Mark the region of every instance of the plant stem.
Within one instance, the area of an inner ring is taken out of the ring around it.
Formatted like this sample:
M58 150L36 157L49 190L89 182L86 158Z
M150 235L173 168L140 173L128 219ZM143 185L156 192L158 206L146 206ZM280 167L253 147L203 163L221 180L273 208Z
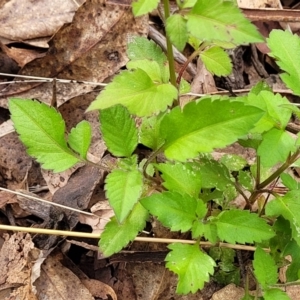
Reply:
M172 44L167 34L166 33L167 51L167 56L169 64L170 80L171 84L177 88L176 77L174 60L174 56L173 51ZM163 0L164 12L165 21L167 20L170 15L170 7L169 0Z

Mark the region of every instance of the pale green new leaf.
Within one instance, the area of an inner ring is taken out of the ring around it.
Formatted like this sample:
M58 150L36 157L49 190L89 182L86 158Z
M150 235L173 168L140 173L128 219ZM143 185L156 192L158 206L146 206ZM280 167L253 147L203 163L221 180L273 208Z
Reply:
M269 130L274 127L284 129L288 123L291 117L292 112L289 108L285 107L289 102L287 98L283 97L279 94L274 95L272 92L264 90L257 94L250 92L247 97L245 101L246 104L255 106L265 111L266 113L264 117L258 122L253 130L253 132L261 133Z
M124 106L120 105L115 106L105 109L101 110L99 120L100 118L100 126L104 141L109 150L113 155L118 156L130 156L135 149L138 143L138 131L134 121L131 117L128 111Z
M80 161L68 147L65 138L65 123L60 114L55 109L37 101L13 98L9 102L9 108L14 126L21 140L27 148L28 154L36 158L42 165L43 169L53 169L54 172L61 172L73 166Z
M110 222L106 224L105 228L100 238L99 245L100 249L105 256L109 256L120 251L124 247L131 241L133 241L137 234L145 228L147 219L148 219L149 215L146 209L138 202L133 208L131 212L124 222L121 225L114 216Z
M206 0L198 0L194 7L187 16L187 26L190 33L196 37L202 40L212 41L216 40L234 43L235 45L243 44L263 42L263 38L258 32L254 25L246 18L235 4L229 1L215 0L208 1Z
M224 76L229 75L232 71L232 64L228 54L221 48L217 46L214 46L200 53L201 60L202 60L207 70L213 74L217 75L218 76Z
M271 167L280 162L285 162L289 154L295 150L295 140L285 131L274 128L269 131L263 134L263 139L261 143L258 147L257 152L261 159L261 164L266 167Z
M162 77L161 70L159 65L156 61L152 61L145 59L143 60L139 60L129 61L126 66L128 70L140 69L146 72L153 82L162 83Z
M90 124L86 121L85 120L78 123L76 127L71 129L71 131L68 137L68 143L72 149L78 153L79 153L82 158L86 159L87 152L90 146L92 136L92 132Z
M294 190L288 192L282 197L278 197L273 200L268 202L266 206L266 214L269 216L278 216L282 215L285 219L289 221L292 231L292 235L299 246L300 244L300 190Z
M137 202L140 196L142 191L143 181L142 174L137 170L126 171L118 169L114 169L106 178L105 182L105 186L106 194L108 198L109 202L115 213L117 219L121 224Z
M272 30L267 41L268 46L272 52L268 54L275 58L278 65L285 73L281 74L280 76L288 88L292 89L296 95L300 95L300 84L299 86L300 78L300 64L299 60L300 46L300 39L298 35L294 35L288 31L276 30Z
M155 84L146 72L140 69L132 71L122 71L119 75L115 76L113 82L108 85L100 94L93 103L89 106L88 111L98 109L104 109L115 105L120 104L128 108L129 112L138 116L149 116L155 113L166 110L167 107L173 103L173 101L177 96L177 90L172 84Z
M156 8L159 2L159 0L138 0L132 3L133 13L136 17L146 14L150 12Z
M189 8L193 7L194 5L197 1L198 0L176 0L176 2L178 6L180 9Z
M275 235L271 227L261 218L257 214L253 214L248 211L246 211L231 209L233 210L225 211L221 212L217 218L215 223L217 227L218 235L220 239L227 242L232 244L239 243L243 244L248 243L259 242L270 239Z
M175 14L171 16L166 20L166 31L171 41L178 50L181 51L183 50L188 40L188 34L187 30L186 21L180 14Z
M198 197L201 187L201 174L199 169L194 168L192 163L183 163L177 162L174 164L169 162L165 163L162 163L155 166L161 172L162 172L161 176L164 180L163 185L166 188L171 191L176 191L180 193L185 193L193 197Z
M263 296L264 300L291 300L291 298L282 290L278 288L272 288L265 290Z
M278 279L277 268L276 264L273 258L261 248L257 247L255 252L254 253L254 258L253 262L254 272L256 278L259 283L263 288L267 288L268 286L276 284Z
M253 128L255 123L262 117L263 113L260 109L250 106L245 106L242 102L220 101L212 101L208 99L197 102L191 102L184 106L183 111L178 107L174 108L170 113L165 116L161 123L160 129L161 135L166 141L164 148L165 154L168 158L183 161L187 159L196 157L199 152L210 152L215 148L219 148L224 147L234 142L240 137L248 133L251 128Z
M193 245L175 243L168 246L171 251L166 258L166 267L170 270L177 274L179 279L177 287L176 292L180 294L186 294L190 292L195 293L199 289L203 289L204 283L209 281L209 275L214 273L214 268L216 265L215 261L209 256L201 250L197 244Z
M158 220L165 226L170 228L173 231L179 231L185 232L191 229L193 223L196 219L197 201L201 201L184 194L181 194L177 192L164 192L160 193L155 193L148 197L146 197L140 200L141 204L153 215L157 216Z

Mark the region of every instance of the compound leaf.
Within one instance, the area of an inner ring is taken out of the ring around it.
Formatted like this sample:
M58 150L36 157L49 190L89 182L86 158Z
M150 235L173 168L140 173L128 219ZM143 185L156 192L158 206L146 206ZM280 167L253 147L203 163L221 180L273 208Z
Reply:
M267 288L269 285L273 285L277 283L278 276L277 273L277 267L273 258L267 253L262 249L258 246L254 254L254 259L253 263L254 269L254 273L256 278L263 288Z
M107 223L99 241L99 246L101 250L105 256L109 256L117 252L118 252L137 236L138 232L142 231L144 229L149 215L146 209L138 202L134 207L129 215L121 225L114 216L109 223Z
M178 50L181 51L183 50L188 40L188 34L186 25L186 21L182 16L178 14L175 14L171 16L166 20L166 30L169 37L171 41Z
M199 152L210 152L215 148L221 148L234 142L240 137L248 133L251 128L253 128L255 123L262 117L263 113L260 109L250 106L245 106L242 102L220 101L217 100L212 102L210 99L205 99L198 102L191 102L184 106L183 111L178 107L174 108L169 114L165 115L160 127L161 136L165 138L164 152L167 158L182 161L196 157Z
M217 46L214 46L200 53L201 60L202 60L207 70L213 74L217 75L218 76L225 76L230 74L232 70L232 64L228 54L221 48Z
M172 250L167 256L165 260L167 261L166 267L170 270L177 274L179 278L177 287L176 292L180 294L186 294L190 292L195 293L199 289L203 289L204 283L209 281L209 275L214 273L214 268L216 265L215 261L209 256L200 250L197 244L193 245L189 245L176 243L168 245L168 248Z
M150 213L158 217L158 219L164 226L168 227L173 231L179 231L185 232L191 229L193 223L196 219L197 202L201 200L193 198L186 194L181 194L177 192L164 192L162 193L155 193L148 197L141 199L141 204L150 211Z
M156 8L158 4L159 0L138 0L132 3L133 13L136 17L146 14L150 12Z
M91 141L92 136L92 132L90 124L86 121L85 120L78 123L76 127L71 129L71 131L68 137L68 143L72 149L78 153L79 153L82 158L86 159L88 149L89 149Z
M170 105L177 96L177 90L172 84L155 84L146 72L140 69L137 69L132 71L122 71L119 75L115 76L113 81L105 88L91 105L89 106L88 111L98 109L104 109L115 105L120 104L128 108L129 112L138 116L148 116L165 110Z
M283 81L287 86L289 88L293 90L296 95L300 95L300 88L299 84L300 80L300 63L298 58L300 50L300 40L298 36L293 34L288 31L276 30L272 30L267 41L268 46L272 52L268 54L275 58L279 67L286 72L280 75Z
M106 177L105 184L106 194L108 198L109 202L113 209L115 213L117 219L121 224L128 215L138 200L141 194L142 190L143 183L142 174L137 170L126 171L119 169L115 169Z
M299 233L300 229L300 191L298 190L288 191L283 197L278 197L273 200L268 202L266 206L266 214L269 216L278 216L282 215L285 219L289 221L292 231L292 237L294 238L298 245L300 245L300 237Z
M130 156L136 147L138 142L138 131L134 121L131 117L128 111L124 106L120 105L115 106L105 109L101 110L100 115L100 126L103 138L109 150L113 155L118 156Z
M172 191L176 191L181 193L185 193L193 197L198 197L200 191L201 185L201 174L199 169L194 168L192 163L183 163L177 162L174 164L169 162L165 163L157 164L156 167L162 173L161 175L164 180L163 186Z
M219 214L215 223L217 227L218 235L220 239L230 243L239 243L243 244L247 243L260 242L264 240L268 240L274 236L274 233L271 227L267 225L265 221L256 214L252 214L248 211L243 211L233 209L229 211L224 211Z
M9 102L9 108L14 126L22 141L27 148L28 154L36 158L42 165L43 169L53 169L54 172L61 172L71 167L81 160L68 148L65 138L65 123L60 114L55 109L37 101L13 98Z
M229 42L237 45L240 44L263 42L262 38L255 27L241 12L237 6L231 1L214 0L210 1L202 0L198 0L195 5L187 16L187 26L190 33L198 39L211 41L214 40Z

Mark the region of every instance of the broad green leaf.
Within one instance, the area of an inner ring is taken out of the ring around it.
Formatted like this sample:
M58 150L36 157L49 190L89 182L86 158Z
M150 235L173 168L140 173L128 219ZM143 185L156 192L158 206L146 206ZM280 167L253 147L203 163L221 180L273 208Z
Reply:
M271 227L267 225L265 221L256 214L253 214L248 211L242 211L233 209L228 211L223 211L216 219L215 223L217 227L218 235L220 239L233 244L238 243L244 244L247 243L260 242L264 240L268 240L274 236L274 233Z
M187 26L190 33L196 37L202 40L214 41L215 40L229 42L233 43L237 45L241 44L256 43L263 42L263 38L258 32L254 25L246 18L235 4L229 1L215 0L208 1L204 0L198 0L194 7L187 16Z
M217 75L218 76L224 76L229 75L232 71L232 64L228 54L221 48L217 46L214 46L200 53L201 60L202 60L207 70L213 74Z
M189 245L176 243L168 245L168 247L171 251L166 258L166 267L170 270L177 274L179 278L177 287L176 292L180 294L186 294L190 292L195 293L199 289L203 289L204 283L209 281L209 275L214 273L214 268L216 265L215 261L209 256L201 250L197 244L193 245Z
M155 193L148 197L146 197L140 200L141 204L153 215L157 216L158 220L165 226L170 228L173 231L179 231L185 232L191 229L193 223L197 218L196 214L197 202L202 201L191 197L186 194L181 194L177 192L164 192L160 193Z
M144 118L143 117L142 124L139 129L140 129L139 136L139 142L151 149L156 150L164 143L164 139L160 137L160 123L163 116L163 114L159 114L161 115Z
M279 67L286 72L280 75L281 78L288 88L292 89L296 95L300 95L300 88L299 84L300 80L300 64L299 60L300 46L300 39L298 35L294 35L288 31L276 30L272 30L267 40L267 44L271 51L269 55L275 58Z
M169 71L167 58L165 54L159 46L151 40L144 37L137 36L128 44L127 55L131 61L137 61L144 60L155 61L160 66L162 78L164 83L168 82L169 78Z
M276 284L278 279L277 268L277 267L273 258L261 248L257 247L255 252L254 253L254 262L253 260L254 272L255 276L260 285L264 288L267 288L268 286Z
M109 150L113 155L118 156L130 156L135 149L138 143L138 131L134 121L131 117L127 109L119 104L115 106L105 109L101 110L99 120L100 118L100 126L104 141Z
M292 231L292 235L296 242L300 245L300 233L299 235L300 229L300 190L288 191L285 196L281 197L277 197L277 198L273 200L268 202L266 206L266 214L269 216L278 216L282 215L285 219L289 221Z
M238 171L242 169L248 164L246 160L242 157L238 155L232 154L225 154L225 155L221 157L220 162L224 165L231 171Z
M192 232L192 238L195 239L204 236L206 240L207 240L213 244L215 244L219 241L218 237L217 228L215 224L211 223L205 223L198 221L197 221L193 223L193 226L191 230Z
M156 61L152 61L145 59L143 60L139 60L129 61L126 66L128 68L127 69L131 70L140 69L146 72L149 77L150 77L152 81L159 83L162 83L162 77L161 70L158 63Z
M177 97L177 90L172 84L155 84L146 72L140 69L132 71L122 71L119 75L115 76L113 82L108 85L100 94L93 103L89 106L88 111L98 109L104 109L115 105L120 104L128 108L129 112L138 116L149 116L155 113L166 110L168 106L172 104L174 99Z
M137 17L146 14L150 12L156 8L159 2L159 0L138 0L132 3L133 13L135 17Z
M75 165L75 164L81 160L68 148L65 138L65 123L60 113L58 113L55 109L37 101L13 98L9 102L9 108L14 126L21 140L27 148L27 153L37 159L37 161L41 163L44 169L53 169L54 172L61 172Z
M253 177L249 171L239 171L238 178L238 182L245 188L249 191L253 191L255 183L255 181Z
M298 190L300 187L300 183L293 178L292 176L287 173L282 173L280 176L280 178L283 184L290 190Z
M194 164L199 168L199 170L201 175L202 183L202 187L205 188L211 189L212 188L216 188L223 191L228 187L228 185L232 184L229 171L226 166L219 162L218 161L206 159L202 158L199 163Z
M106 194L108 198L109 202L113 209L115 213L117 219L121 224L128 215L138 200L141 194L142 190L143 183L142 174L137 170L128 171L124 171L119 169L115 169L106 177L105 184Z
M285 162L289 154L295 150L295 140L285 131L274 128L269 131L263 134L263 139L257 150L257 152L261 159L261 164L266 167L271 167L280 162Z
M89 122L85 121L80 121L82 122L78 123L76 127L71 129L71 131L68 137L68 143L72 149L78 153L79 153L82 158L86 159L87 152L90 146L92 135L92 131Z
M264 296L264 300L291 300L291 298L282 290L278 288L271 288L264 291L263 298Z
M175 14L171 16L166 20L166 31L171 41L178 50L181 51L183 50L188 40L188 34L186 25L186 21L183 16L179 14Z
M274 95L272 92L266 91L262 91L257 95L253 93L249 93L248 97L246 99L246 104L258 107L266 112L265 116L258 122L253 130L253 132L261 133L269 130L274 127L284 129L288 123L291 117L292 111L288 108L283 106L290 103L289 102L286 97L283 97L279 94Z
M255 107L247 106L240 102L220 101L215 101L211 102L210 98L197 102L191 102L184 106L183 111L178 107L174 108L169 114L165 115L160 127L161 132L161 136L165 138L166 142L164 146L165 154L167 158L182 161L196 157L199 152L210 152L215 148L221 148L234 142L240 137L246 134L262 116L263 112L259 109Z
M201 174L199 170L193 167L193 163L183 163L177 162L174 164L169 162L165 163L162 163L155 166L162 173L161 175L164 181L163 184L164 187L171 191L176 191L180 193L185 193L193 197L197 198L199 194L201 187Z
M100 238L99 245L100 249L105 256L109 256L120 251L124 247L131 241L133 241L137 234L145 228L147 219L148 219L149 215L146 209L139 203L137 203L129 215L121 225L114 216L110 222L106 224L105 228Z

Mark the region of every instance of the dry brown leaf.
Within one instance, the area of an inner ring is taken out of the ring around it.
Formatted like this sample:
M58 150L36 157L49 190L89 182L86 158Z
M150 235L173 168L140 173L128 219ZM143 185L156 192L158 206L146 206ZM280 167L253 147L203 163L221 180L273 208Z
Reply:
M127 41L134 35L147 35L148 29L148 21L147 17L134 18L130 7L112 4L108 4L103 0L89 0L79 8L75 15L72 23L64 26L56 33L50 44L50 48L46 56L30 63L22 69L21 74L46 77L56 77L70 79L98 82L102 82L106 78L116 73L128 60L126 53ZM36 98L46 103L50 103L52 96L52 85L36 83L28 84L13 84L0 93L0 106L7 107L7 100L9 96L16 95L27 98ZM89 85L61 84L57 84L57 97L58 105L78 95L84 94L92 90L95 87ZM30 90L30 93L24 93Z
M62 265L59 260L52 256L48 256L41 268L41 273L40 277L36 280L35 284L39 300L53 299L58 300L80 299L81 300L94 300L94 298L89 291L73 273Z
M23 41L35 39L35 38L48 37L47 39L55 33L63 24L71 22L75 12L79 8L77 7L85 1L83 0L79 0L75 1L71 0L63 0L65 1L55 0L50 1L46 0L31 1L29 0L11 0L0 7L0 21L1 25L0 30L0 39L3 41Z
M7 299L33 300L37 300L37 299L31 288L31 276L33 261L38 258L40 251L34 247L34 245L29 234L23 233L16 233L10 237L6 234L6 240L1 249L0 254L0 267L1 271L0 278L0 289L5 288L5 286L12 286L16 287Z

